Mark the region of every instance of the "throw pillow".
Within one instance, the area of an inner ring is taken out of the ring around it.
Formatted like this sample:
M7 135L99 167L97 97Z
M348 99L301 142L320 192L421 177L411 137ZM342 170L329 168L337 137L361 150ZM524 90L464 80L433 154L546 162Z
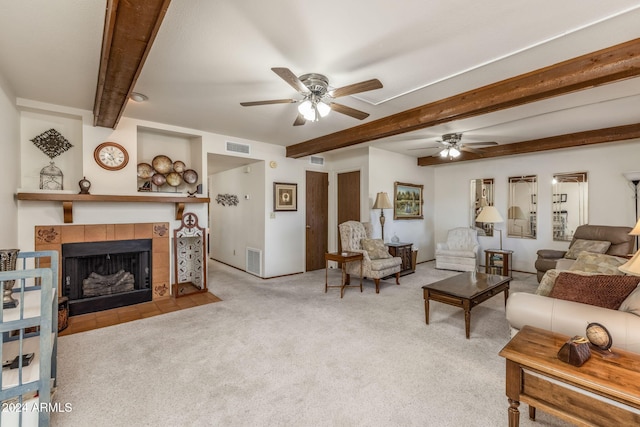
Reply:
M535 294L543 296L548 296L552 290L560 270L555 269L551 269L546 271L540 282L538 287L535 292Z
M578 257L574 263L569 269L569 271L580 271L604 274L613 275L623 275L624 273L618 270L618 267L628 261L627 259L604 254L598 254L586 252L582 252Z
M637 287L640 278L635 276L601 275L585 276L567 272L561 272L558 276L549 297L566 300L617 310L630 293Z
M541 280L538 287L535 292L535 294L548 297L555 284L555 282L559 274L560 273L567 270L557 269L549 269L545 274ZM570 273L586 276L600 275L602 273L593 273L581 271L573 271Z
M611 242L607 241L587 240L580 239L576 239L575 241L564 256L565 258L576 259L580 253L584 251L603 254L610 248Z
M382 239L362 239L361 244L362 248L367 252L371 260L379 259L392 258L391 254L389 253L387 248L386 248Z
M619 311L623 311L632 313L636 315L640 316L640 285L632 291L622 303L619 308Z

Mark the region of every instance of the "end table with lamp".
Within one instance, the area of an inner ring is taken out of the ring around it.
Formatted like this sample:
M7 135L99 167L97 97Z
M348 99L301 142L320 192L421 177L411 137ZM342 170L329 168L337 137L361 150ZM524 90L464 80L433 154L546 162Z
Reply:
M496 274L502 276L512 277L512 256L513 252L512 250L496 249L485 249L485 274Z

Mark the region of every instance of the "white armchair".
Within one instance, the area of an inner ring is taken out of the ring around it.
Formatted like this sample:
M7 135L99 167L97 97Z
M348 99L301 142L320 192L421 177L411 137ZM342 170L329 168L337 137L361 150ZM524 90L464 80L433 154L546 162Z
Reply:
M371 239L372 228L370 223L363 223L355 221L347 221L339 225L342 250L352 252L358 252L363 254L363 266L362 272L363 276L374 280L376 288L376 293L379 293L379 287L380 279L395 274L397 284L399 285L399 278L402 261L401 257L392 257L384 246L381 239ZM351 274L360 275L360 262L351 262L346 265L347 284ZM371 247L370 251L363 249L363 240L365 245Z
M446 243L437 243L435 255L436 259L436 268L441 269L461 271L476 271L479 248L479 244L477 236L477 230L463 227L460 227L449 230Z

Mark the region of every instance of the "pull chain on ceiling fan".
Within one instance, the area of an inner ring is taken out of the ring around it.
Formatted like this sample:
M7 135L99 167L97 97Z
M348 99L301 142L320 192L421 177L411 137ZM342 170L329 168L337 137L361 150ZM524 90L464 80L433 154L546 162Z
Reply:
M283 99L247 102L241 102L241 106L252 106L285 103L301 103L298 107L298 116L292 125L296 126L303 125L307 121L314 122L328 115L331 110L361 120L365 119L369 114L338 103L332 102L333 99L367 91L382 88L382 83L377 79L373 79L330 90L328 78L322 74L310 73L298 77L287 68L271 68L274 72L297 91L304 96L302 100L290 99Z

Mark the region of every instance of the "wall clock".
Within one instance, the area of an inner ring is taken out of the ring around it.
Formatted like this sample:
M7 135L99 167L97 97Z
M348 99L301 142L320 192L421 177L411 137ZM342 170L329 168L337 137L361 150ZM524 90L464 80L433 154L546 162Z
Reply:
M98 165L107 170L115 171L124 168L127 164L129 160L129 156L125 148L118 144L113 142L104 142L96 147L94 154L94 158Z

